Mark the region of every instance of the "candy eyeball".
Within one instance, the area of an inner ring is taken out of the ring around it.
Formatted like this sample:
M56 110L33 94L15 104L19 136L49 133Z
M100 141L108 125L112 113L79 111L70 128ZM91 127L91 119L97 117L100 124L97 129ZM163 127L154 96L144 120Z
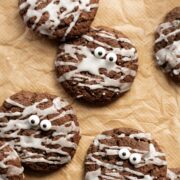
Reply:
M135 153L131 154L131 155L129 159L130 163L134 165L136 165L140 163L141 162L141 158L142 158L141 154Z
M98 58L103 58L105 56L106 52L106 50L102 47L97 47L94 52L94 55Z
M118 152L120 153L118 153L120 158L124 160L129 159L130 155L131 155L129 150L127 148L123 148Z
M30 125L34 127L38 125L40 121L39 117L36 115L31 115L28 120Z
M114 64L117 60L117 55L115 53L111 52L106 56L106 60L110 62L114 62Z
M52 125L50 121L48 120L43 120L42 122L41 120L40 127L43 131L49 131L51 129Z

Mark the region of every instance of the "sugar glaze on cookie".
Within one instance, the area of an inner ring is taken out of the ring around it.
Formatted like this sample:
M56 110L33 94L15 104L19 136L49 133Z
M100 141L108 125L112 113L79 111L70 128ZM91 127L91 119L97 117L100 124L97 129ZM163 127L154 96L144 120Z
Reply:
M180 169L168 169L167 172L167 180L180 180Z
M85 179L88 180L102 180L109 179L113 180L122 179L126 179L133 180L138 179L142 180L165 179L166 175L166 165L167 163L165 159L165 154L159 151L156 146L153 142L149 133L136 132L132 132L132 134L128 133L124 130L125 133L117 130L113 130L117 133L111 133L114 131L108 131L102 134L97 136L90 147L85 161L85 170L86 168ZM125 160L119 158L119 151L124 148L128 149L132 154L141 154L141 162L135 165L131 164L129 159ZM119 143L123 145L114 145ZM142 144L142 149L139 148ZM146 147L147 150L143 149ZM148 149L146 146L148 145Z
M19 180L24 179L24 174L23 176L24 169L21 165L20 159L18 155L15 150L12 149L9 144L4 142L0 142L0 179L3 180L13 179L13 177L19 179Z
M22 163L26 165L35 170L44 170L42 169L34 169L35 164L42 163L53 169L58 167L61 165L68 163L71 159L77 147L79 139L79 129L75 114L73 110L66 101L63 100L59 97L51 96L45 99L46 95L40 95L40 100L32 100L33 103L30 105L26 105L10 98L6 99L5 104L8 104L7 107L11 106L18 109L14 113L13 109L8 110L4 112L0 112L0 138L4 140L9 141L11 145L15 148L19 155L22 161ZM49 131L43 131L39 124L33 128L29 122L29 117L32 115L37 115L42 123L43 119L51 122L52 126ZM6 105L4 105L2 109L6 109ZM41 96L45 97L42 100ZM26 97L26 92L22 92L24 93ZM70 149L68 151L64 149ZM21 97L21 102L23 99ZM19 95L22 93L20 92Z
M96 94L96 90L101 94L102 92L102 101L104 96L106 96L107 92L111 92L112 96L117 96L129 90L136 75L137 69L137 52L135 48L132 44L130 40L123 35L119 35L122 37L116 37L116 33L102 29L94 28L89 34L83 35L81 39L82 43L78 42L67 43L60 47L56 63L55 63L57 71L60 71L58 79L60 83L65 84L70 82L80 89L84 89L88 88L92 94ZM106 54L102 57L96 57L96 48L102 49L103 48ZM76 98L81 98L85 94L75 94ZM60 68L64 68L68 70L63 72L63 70L59 70ZM108 43L110 40L114 46ZM112 58L111 62L108 58ZM64 57L70 57L67 59ZM131 64L129 66L126 64Z
M160 24L158 28L157 28L155 44L155 55L157 63L162 68L165 73L169 74L172 79L179 84L180 80L180 7L176 7L178 8L173 9L167 16L164 23Z
M173 75L180 75L180 66L179 68L175 68L180 64L180 40L176 41L175 41L171 44L159 50L156 54L156 58L159 65L164 65L167 61L168 63L165 69L163 69L167 72L169 72L173 69L175 70L171 71L175 74ZM180 20L174 20L176 21L164 23L160 25L158 29L158 33L160 34L159 38L154 42L159 43L162 41L168 41L168 38L171 36L176 36L179 32L180 34ZM171 28L175 28L175 30L174 31L167 34L163 34L163 32ZM178 28L179 26L179 30Z
M20 11L26 11L26 13L23 13L23 17L24 21L27 25L30 20L32 23L32 19L35 18L31 27L34 30L40 32L40 34L47 35L51 37L56 37L58 33L54 34L62 26L62 32L58 34L60 35L58 36L62 36L63 39L65 39L75 26L83 12L87 13L91 13L92 9L97 9L98 5L98 1L85 0L81 1L77 0L49 0L48 2L44 2L43 0L22 0L20 1L20 5L19 7ZM45 15L49 17L44 17L45 19L43 23L40 23ZM66 20L68 24L68 27L65 27L66 25ZM64 27L66 29L64 31L63 29ZM63 24L60 22L63 21ZM70 18L70 23L69 21Z

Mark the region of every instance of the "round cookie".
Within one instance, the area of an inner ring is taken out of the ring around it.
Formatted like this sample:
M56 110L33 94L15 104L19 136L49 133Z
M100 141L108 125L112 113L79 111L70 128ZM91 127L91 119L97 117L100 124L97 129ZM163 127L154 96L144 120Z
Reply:
M11 148L9 144L4 142L0 141L0 179L3 180L22 180L24 179L24 175L23 173L24 169L21 165L21 162L19 157L15 150Z
M62 40L69 39L79 36L87 32L96 14L98 6L99 0L81 0L83 1L75 0L45 0L47 1L41 0L19 0L19 8L20 14L25 24L34 31L40 34L45 35L51 38L57 38Z
M85 163L85 180L104 180L108 179L115 180L122 180L126 179L133 180L153 180L151 179L165 180L167 172L167 163L165 159L165 155L154 140L152 140L151 135L147 133L143 133L137 130L121 128L122 129L115 129L108 131L104 132L96 137L93 142L89 148L86 158Z
M79 131L79 127L76 116L71 106L67 102L56 96L45 93L35 93L22 91L5 100L5 101L0 109L0 139L8 142L12 145L19 155L22 161L23 165L33 170L38 171L47 171L54 170L58 168L71 161L72 158L75 153L80 138Z
M177 169L168 169L167 174L167 180L180 180L180 168L175 168Z
M158 28L157 29L156 35L155 46L154 50L157 63L169 77L171 77L176 83L180 83L180 7L178 7L169 12L169 13L166 17L164 23L160 24Z
M125 35L118 31L104 27L99 27L97 28L92 28L88 33L84 35L80 38L71 42L60 45L57 56L57 59L55 63L57 75L59 81L66 90L75 98L92 103L105 103L109 102L118 97L130 89L137 72L138 67L137 60L138 62L136 49L132 43Z

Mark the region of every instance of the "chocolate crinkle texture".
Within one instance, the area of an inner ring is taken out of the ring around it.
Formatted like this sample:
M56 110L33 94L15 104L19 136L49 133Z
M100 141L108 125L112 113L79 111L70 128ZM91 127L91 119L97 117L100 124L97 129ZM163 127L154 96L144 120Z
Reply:
M24 173L23 175L24 169L21 164L21 161L18 155L14 149L6 142L4 142L0 141L0 179L3 180L23 180L24 178Z
M161 24L159 26L156 33L155 40L155 48L154 46L155 55L157 63L168 76L177 83L179 84L180 82L180 7L177 7L170 12L169 12L165 19L165 21Z
M180 180L180 168L176 168L172 169L168 169L167 174L167 180Z
M96 14L98 8L99 0L81 0L83 1L75 0L19 0L19 8L20 14L25 24L34 31L42 35L44 35L54 39L58 39L62 40L74 38L79 36L87 32Z
M114 180L123 180L127 179L134 180L141 179L145 180L152 179L165 180L167 173L167 164L165 155L160 148L156 142L151 138L151 134L132 129L119 128L104 132L96 137L91 145L88 150L85 162L85 180L105 180L109 179Z
M136 49L132 43L125 35L118 31L105 27L98 27L96 28L91 28L90 32L84 35L80 38L66 43L59 46L59 49L57 54L57 58L55 63L57 75L59 81L66 90L70 94L75 98L81 100L91 103L100 104L105 104L110 102L129 90L133 82L137 72L138 66L138 58Z
M11 143L21 159L23 165L26 167L36 171L44 171L44 172L57 169L71 161L72 158L75 153L78 144L80 139L79 130L79 125L75 114L72 108L69 103L59 97L45 93L37 93L22 91L6 99L0 109L0 139Z

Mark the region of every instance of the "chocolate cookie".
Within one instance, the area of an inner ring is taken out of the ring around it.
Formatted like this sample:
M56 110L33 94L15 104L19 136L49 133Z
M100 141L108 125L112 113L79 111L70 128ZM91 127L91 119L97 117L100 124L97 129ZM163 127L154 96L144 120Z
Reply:
M67 102L63 100L59 97L45 93L35 93L22 91L5 100L5 101L0 109L0 139L7 141L13 146L18 153L21 159L24 166L28 167L33 170L40 171L45 171L54 170L69 162L72 158L75 152L80 138L79 131L79 127L76 116L71 106Z
M169 13L166 17L164 23L160 24L157 30L155 44L155 53L157 64L162 68L165 73L169 75L175 82L180 83L180 7L178 7L169 12Z
M143 133L137 130L131 129L115 129L108 131L104 132L96 137L93 142L88 151L87 156L85 162L85 180L105 180L109 179L114 180L123 180L127 179L132 180L153 180L151 179L165 180L167 172L167 163L165 159L165 155L154 140L152 140L151 135L147 133Z
M51 38L56 38L64 40L79 36L87 32L96 14L98 6L99 0L85 0L81 1L77 0L19 0L19 6L20 14L23 19L25 24L34 31L35 31L43 35L49 36Z
M19 157L15 150L11 148L9 144L4 142L0 141L0 180L22 180L24 179L24 175L23 173L24 169L21 165L21 162Z
M168 169L167 174L167 180L180 180L180 168L176 169Z
M137 61L137 53L136 49L131 42L125 35L118 31L103 27L93 28L89 32L78 39L62 45L60 45L58 53L56 62L55 63L57 75L59 81L63 86L73 97L93 103L105 103L109 102L118 97L123 93L129 90L131 86L136 75L137 69L138 68Z

